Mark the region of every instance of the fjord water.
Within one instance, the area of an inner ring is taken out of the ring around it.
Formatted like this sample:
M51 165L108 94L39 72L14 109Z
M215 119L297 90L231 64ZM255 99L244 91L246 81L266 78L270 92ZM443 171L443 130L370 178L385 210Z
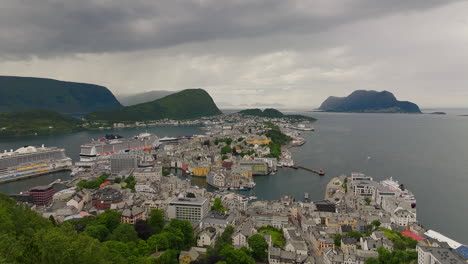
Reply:
M327 174L321 177L306 171L290 169L280 169L276 175L256 177L257 187L250 193L262 200L276 199L285 194L294 195L298 200L302 200L304 193L308 192L311 200L323 199L326 183L333 177L357 171L365 173L379 180L392 177L402 183L416 195L419 221L428 228L436 230L462 243L468 243L468 229L465 224L468 218L468 118L454 114L444 115L365 114L314 113L308 112L303 114L317 117L318 121L314 125L317 131L300 134L308 141L302 147L290 149L297 164L314 168L323 168ZM107 132L130 136L146 131L156 133L159 137L199 134L204 132L194 127L156 127L145 129L126 129L110 131L90 131L52 136L12 138L0 140L0 149L15 149L23 145L41 145L65 147L68 155L77 161L79 150L79 145L100 137ZM58 178L65 179L70 176L66 173L51 175L0 185L0 192L16 193L38 184L47 184ZM203 184L200 177L193 182Z
M451 115L366 114L327 113L301 113L316 117L315 132L304 132L300 135L308 141L303 147L291 149L296 164L308 167L325 169L326 176L321 177L302 170L282 169L275 175L256 178L255 195L262 199L277 199L281 194L288 193L302 200L304 192L308 192L311 199L323 199L325 187L331 177L354 172L362 172L380 180L391 177L403 184L416 195L418 220L427 228L436 230L462 243L468 243L468 229L466 225L468 217L468 117Z

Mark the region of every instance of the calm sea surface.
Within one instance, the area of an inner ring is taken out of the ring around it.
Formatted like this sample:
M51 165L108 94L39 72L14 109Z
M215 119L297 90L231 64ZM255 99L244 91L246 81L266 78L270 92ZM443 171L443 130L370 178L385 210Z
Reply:
M263 200L277 199L284 194L291 194L301 201L306 191L312 200L322 199L326 183L333 177L354 172L363 172L379 180L392 177L402 183L416 195L419 221L428 228L436 230L462 243L468 244L468 167L468 118L455 115L468 113L467 109L466 112L448 111L449 115L361 114L318 113L301 113L319 118L315 124L316 132L303 132L301 136L308 142L301 147L291 149L297 164L314 168L323 168L327 174L321 177L302 170L282 169L275 175L256 177L257 187L250 193ZM15 149L23 145L39 145L66 147L67 154L75 160L78 159L79 145L110 132L130 136L146 131L154 133L161 137L168 136L199 134L204 132L194 127L158 127L145 129L125 129L114 131L96 131L50 136L25 137L0 140L0 149ZM36 185L51 183L55 178L67 179L70 173L59 173L1 185L0 192L15 193ZM197 183L203 185L201 179L193 179Z

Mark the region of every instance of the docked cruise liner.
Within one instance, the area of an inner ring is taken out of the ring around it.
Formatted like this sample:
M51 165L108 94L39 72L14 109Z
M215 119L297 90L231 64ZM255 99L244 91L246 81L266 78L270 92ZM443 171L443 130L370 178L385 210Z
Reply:
M20 148L15 151L11 150L0 154L0 183L10 181L17 180L23 178L31 177L58 171L71 169L72 164L72 160L66 156L64 149L53 147L42 147L26 146Z
M154 149L160 146L159 139L156 135L148 133L143 133L130 138L123 138L119 136L110 135L106 135L106 137L101 138L97 141L81 145L80 157L80 161L75 163L76 166L83 167L91 167L96 161L109 158L113 154L127 152L142 151L146 149Z

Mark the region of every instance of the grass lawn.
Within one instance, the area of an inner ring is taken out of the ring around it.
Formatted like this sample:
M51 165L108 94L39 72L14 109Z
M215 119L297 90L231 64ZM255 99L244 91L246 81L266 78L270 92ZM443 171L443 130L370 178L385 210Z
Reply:
M269 226L265 227L263 227L259 229L259 233L264 234L268 234L271 236L274 246L279 247L284 247L285 243L286 242L281 229L279 229Z

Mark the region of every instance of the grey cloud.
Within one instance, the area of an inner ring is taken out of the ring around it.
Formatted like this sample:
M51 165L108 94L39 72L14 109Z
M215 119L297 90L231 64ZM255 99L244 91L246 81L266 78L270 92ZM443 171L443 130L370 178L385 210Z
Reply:
M205 43L218 40L265 37L277 35L308 34L317 33L345 24L380 16L425 9L447 4L455 1L443 0L420 0L416 1L398 0L391 1L359 0L332 1L326 0L240 0L236 1L226 0L171 0L163 1L141 0L126 1L94 0L2 0L0 11L0 54L5 60L33 56L43 57L68 55L85 53L125 52L167 47L196 42Z

